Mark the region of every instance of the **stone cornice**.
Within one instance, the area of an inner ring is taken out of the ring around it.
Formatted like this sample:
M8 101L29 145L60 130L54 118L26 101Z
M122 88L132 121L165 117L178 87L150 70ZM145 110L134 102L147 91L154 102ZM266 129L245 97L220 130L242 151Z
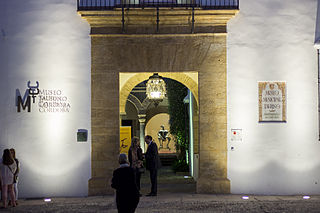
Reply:
M206 10L199 8L194 8L194 33L215 33L217 32L222 33L226 31L226 25L228 21L238 13L238 10ZM120 9L97 11L77 11L83 18L87 20L91 27L91 34L108 34L121 33L122 29L122 10ZM141 34L146 34L155 33L157 26L157 10L154 8L147 8L143 9L139 8L124 9L124 30L126 33ZM159 33L174 33L172 34L181 33L189 33L192 26L192 10L184 8L159 8Z
M228 34L225 32L221 33L205 33L189 34L191 33L179 34L92 34L89 36L94 37L113 37L115 38L120 37L124 38L125 37L132 38L136 37L137 38L145 38L143 37L152 38L177 37L199 37L218 36L225 36Z

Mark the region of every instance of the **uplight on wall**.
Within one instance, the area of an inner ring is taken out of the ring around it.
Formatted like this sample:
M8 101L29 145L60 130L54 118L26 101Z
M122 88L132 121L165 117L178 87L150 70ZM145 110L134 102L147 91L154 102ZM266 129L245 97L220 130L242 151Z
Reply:
M51 202L52 201L51 198L46 198L45 197L44 202Z

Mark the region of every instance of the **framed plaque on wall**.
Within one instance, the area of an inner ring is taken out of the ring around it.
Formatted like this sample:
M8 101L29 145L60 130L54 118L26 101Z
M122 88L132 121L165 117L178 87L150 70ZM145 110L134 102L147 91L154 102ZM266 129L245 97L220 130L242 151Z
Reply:
M259 92L259 122L286 122L286 82L258 82Z

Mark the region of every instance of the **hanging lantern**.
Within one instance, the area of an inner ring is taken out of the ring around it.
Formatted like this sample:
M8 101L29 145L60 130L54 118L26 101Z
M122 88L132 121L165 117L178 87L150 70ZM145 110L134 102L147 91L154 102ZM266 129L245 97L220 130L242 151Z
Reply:
M154 103L156 106L163 100L166 95L166 85L162 77L157 74L159 73L154 73L148 80L146 84L146 90L147 98L154 102Z

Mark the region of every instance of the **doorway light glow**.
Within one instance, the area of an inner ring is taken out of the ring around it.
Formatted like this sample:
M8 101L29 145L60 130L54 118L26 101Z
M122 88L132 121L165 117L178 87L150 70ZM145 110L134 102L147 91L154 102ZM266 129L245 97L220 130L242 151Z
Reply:
M44 202L51 202L51 198L46 198L45 197Z

